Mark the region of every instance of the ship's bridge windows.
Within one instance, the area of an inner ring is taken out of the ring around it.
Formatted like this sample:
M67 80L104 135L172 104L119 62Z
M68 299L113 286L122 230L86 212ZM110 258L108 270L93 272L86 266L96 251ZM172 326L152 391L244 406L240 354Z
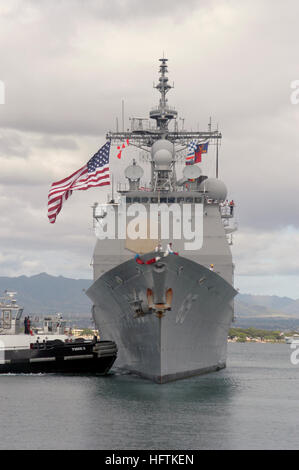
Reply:
M140 198L138 197L134 197L133 199L133 203L140 203Z
M17 312L16 318L18 321L21 317L23 312L23 309L19 309Z
M167 198L166 197L162 197L161 199L160 197L160 203L167 203Z
M18 317L19 310L17 309L12 309L11 312L11 318L13 319L17 319Z
M132 202L132 198L130 197L126 197L126 201L127 203L131 203Z
M195 203L201 203L202 202L201 198L195 197L194 199Z
M3 313L3 324L4 328L10 328L11 326L11 310L4 310Z
M186 200L187 203L193 203L194 202L193 198L189 197L187 197Z
M142 198L141 199L142 204L143 203L147 203L149 199L150 198L144 197Z
M151 197L151 203L158 203L158 198L156 197Z
M168 203L175 203L175 197L169 197L168 199Z
M185 200L185 198L183 197L178 197L177 199L177 203L183 203Z
M52 321L45 321L44 324L45 328L48 332L52 332L53 328L53 324Z
M4 310L3 312L3 316L4 320L9 320L11 317L11 310Z

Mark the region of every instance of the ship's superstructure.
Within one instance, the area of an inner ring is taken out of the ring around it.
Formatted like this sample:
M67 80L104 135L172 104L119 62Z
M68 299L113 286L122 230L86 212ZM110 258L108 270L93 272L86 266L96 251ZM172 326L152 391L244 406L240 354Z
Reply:
M231 224L234 208L224 203L228 193L224 183L218 179L218 143L222 135L217 129L200 132L188 132L184 129L178 130L176 110L169 106L166 96L171 87L168 82L167 71L167 59L161 59L159 83L155 86L160 93L159 105L150 112L150 118L156 121L156 127L146 127L140 121L133 125L130 132L109 132L107 136L113 143L125 141L147 152L151 170L150 185L141 185L144 169L134 160L124 171L128 186L119 186L117 201L113 197L108 204L94 204L93 211L95 232L98 238L93 256L94 282L87 292L93 303L93 316L103 339L110 338L117 343L119 351L116 366L162 383L171 380L218 369L225 366L226 358L227 333L233 317L233 298L236 293L233 287L233 266L230 246L235 226ZM207 177L197 164L185 165L182 178L177 178L176 167L184 157L189 142L216 144L216 177ZM174 127L170 129L170 122L174 120Z

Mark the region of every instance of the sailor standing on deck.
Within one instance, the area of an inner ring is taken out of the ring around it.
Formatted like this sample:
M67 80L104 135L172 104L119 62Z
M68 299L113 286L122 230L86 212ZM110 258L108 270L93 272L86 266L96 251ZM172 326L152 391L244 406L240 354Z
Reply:
M166 251L166 254L173 254L174 252L173 253L172 243L170 243L172 242L168 243Z
M27 315L24 319L24 333L27 334L28 334L28 320Z
M230 215L233 215L234 206L235 204L234 205L234 200L231 200L229 204L230 208Z
M167 246L166 252L165 255L166 256L170 254L173 254L178 255L178 253L173 251L172 242L170 242Z

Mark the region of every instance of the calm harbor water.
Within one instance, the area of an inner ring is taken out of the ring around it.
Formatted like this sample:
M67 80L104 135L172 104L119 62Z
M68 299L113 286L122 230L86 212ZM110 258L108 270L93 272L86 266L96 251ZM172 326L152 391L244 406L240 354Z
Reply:
M45 375L0 375L0 449L174 449L298 449L299 415L299 365L295 366L290 363L291 348L286 344L229 343L227 369L216 373L167 384L161 386L129 375L114 374L108 377Z

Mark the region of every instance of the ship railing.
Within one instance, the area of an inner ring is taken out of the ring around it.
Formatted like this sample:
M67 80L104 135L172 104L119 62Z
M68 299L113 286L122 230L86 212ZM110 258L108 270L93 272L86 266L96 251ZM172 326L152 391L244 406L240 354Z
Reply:
M149 119L140 118L136 118L132 117L134 118L129 118L131 121L131 131L134 132L147 131L151 131L155 130L155 128L153 124L152 126L149 120Z
M0 330L10 330L12 325L11 322L11 320L8 320L0 319Z
M128 183L125 183L119 182L117 186L117 191L121 192L130 191L130 187ZM141 185L135 190L133 191L146 191L148 192L153 190L151 187L144 185L143 186L141 182Z
M27 350L30 348L27 346L16 346L4 347L6 346L2 347L0 345L0 350L6 350L4 351L13 350ZM0 341L1 339L1 333L0 335Z
M227 219L235 217L234 216L234 210L235 206L223 205L222 207L220 204L219 208L221 216L221 218Z
M176 111L175 107L165 106L163 109L163 111L169 112L173 112L176 113ZM153 108L152 106L150 111L153 112L161 113L161 109L159 107L155 106Z
M123 183L119 182L117 184L117 191L128 191L129 189L129 185L127 183Z

